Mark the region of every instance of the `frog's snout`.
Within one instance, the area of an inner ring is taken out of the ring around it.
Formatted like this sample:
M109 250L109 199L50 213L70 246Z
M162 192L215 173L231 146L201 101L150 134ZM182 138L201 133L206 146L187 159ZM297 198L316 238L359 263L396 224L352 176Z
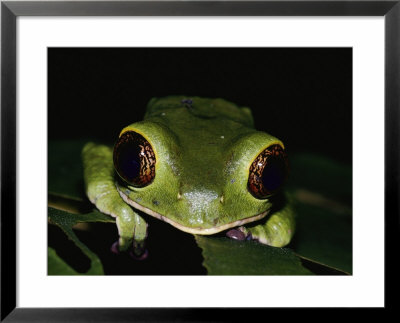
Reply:
M203 188L203 189L190 190L185 192L178 193L178 199L180 203L184 203L187 209L189 214L191 215L189 221L191 225L202 225L209 224L211 227L219 216L219 212L221 201L221 194L213 190Z
M188 191L181 194L180 193L180 198L190 205L190 207L194 210L201 210L205 209L209 206L214 203L219 199L219 194L216 192L211 190L203 189L199 189L201 190Z

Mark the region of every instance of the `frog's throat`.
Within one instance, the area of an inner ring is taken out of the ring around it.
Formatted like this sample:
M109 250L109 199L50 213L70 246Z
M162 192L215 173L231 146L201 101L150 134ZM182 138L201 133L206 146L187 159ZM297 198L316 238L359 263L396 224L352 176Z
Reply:
M205 235L209 235L217 233L225 230L231 228L239 226L262 219L268 214L269 210L257 215L229 223L214 227L210 228L190 227L185 226L174 221L156 212L137 203L132 200L123 192L116 186L122 198L126 203L139 210L149 215L159 219L168 223L182 231L187 232L193 234Z

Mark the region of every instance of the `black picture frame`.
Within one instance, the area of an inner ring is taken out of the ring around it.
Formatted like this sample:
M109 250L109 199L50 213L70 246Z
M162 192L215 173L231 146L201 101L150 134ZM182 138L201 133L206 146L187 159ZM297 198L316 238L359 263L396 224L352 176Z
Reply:
M385 20L385 255L389 253L388 248L393 248L388 241L390 227L398 232L399 224L399 158L400 58L400 0L390 1L383 0L375 1L370 0L360 1L284 1L262 0L260 1L42 1L1 1L1 8L1 287L1 321L12 322L36 321L43 322L77 322L96 321L100 322L153 321L233 321L239 320L238 309L192 309L176 308L172 309L134 308L127 309L109 308L36 308L16 308L16 160L16 43L17 39L16 20L18 16L383 16ZM388 257L385 257L385 307L389 307L388 292Z

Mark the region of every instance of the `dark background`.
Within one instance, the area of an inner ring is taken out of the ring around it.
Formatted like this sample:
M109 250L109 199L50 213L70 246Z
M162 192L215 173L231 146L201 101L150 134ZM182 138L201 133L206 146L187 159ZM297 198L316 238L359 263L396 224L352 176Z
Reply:
M142 119L146 105L150 98L176 94L191 96L221 97L252 109L257 129L265 131L283 140L290 156L290 152L308 152L317 153L350 164L352 160L352 48L49 48L48 53L48 109L49 139L75 139L89 138L113 144L123 126Z

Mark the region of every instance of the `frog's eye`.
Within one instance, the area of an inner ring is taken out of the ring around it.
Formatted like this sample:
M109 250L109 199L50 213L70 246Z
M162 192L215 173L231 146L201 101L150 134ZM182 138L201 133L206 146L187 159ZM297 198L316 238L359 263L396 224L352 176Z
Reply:
M154 152L149 142L141 135L133 131L127 131L120 136L114 148L113 158L115 170L121 178L129 184L136 187L143 187L151 183L155 177L155 166L156 160Z
M250 167L249 170L248 189L254 197L261 199L265 198L277 192L282 186L286 180L288 169L288 163L287 156L283 148L280 145L276 144L270 146L260 153L253 162Z

